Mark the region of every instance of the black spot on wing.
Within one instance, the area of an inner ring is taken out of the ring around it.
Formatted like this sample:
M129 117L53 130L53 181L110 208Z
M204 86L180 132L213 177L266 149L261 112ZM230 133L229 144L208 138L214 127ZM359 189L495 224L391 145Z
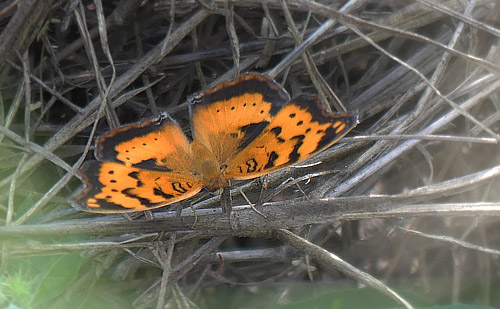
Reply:
M276 127L272 127L274 128L270 129L270 132L274 134L276 137L280 135L282 131L282 128L278 126Z
M303 145L303 141L305 137L304 135L299 135L295 136L290 139L291 141L295 141L295 144L292 151L289 155L289 161L285 164L292 164L296 162L300 159L300 156L298 152L299 148Z
M182 183L178 182L173 182L172 185L172 189L180 194L183 194L189 191L185 188Z
M153 190L153 194L157 196L161 196L167 200L168 199L174 198L176 196L169 194L166 193L158 187L155 187Z
M279 155L276 152L272 151L269 155L268 161L264 167L264 169L268 169L274 167L275 165L275 160L278 159Z
M141 161L141 162L134 164L131 166L138 168L147 170L151 170L167 172L173 171L172 170L162 165L158 165L156 159L151 158L151 159ZM162 164L163 162L165 160L162 160Z
M136 185L138 187L143 187L144 185L144 183L143 182L139 180L139 173L137 172L132 172L128 174L128 176L136 180L137 180Z
M278 136L281 134L282 130L282 128L278 126L276 127L275 127L268 131L274 134L278 143L281 144L285 143L285 139L284 139Z
M268 126L269 122L265 121L261 121L263 122L254 123L244 126L240 128L240 131L243 135L241 139L237 148L240 151L244 149L257 137L262 133L264 129Z
M256 160L253 158L248 160L247 160L245 164L246 164L247 168L247 173L251 173L256 172L257 168L258 165Z
M122 189L121 193L130 198L132 198L137 200L141 203L140 204L146 207L150 208L155 206L156 205L149 200L149 199L141 197L137 195L130 191L134 190L134 188L128 188L123 190Z

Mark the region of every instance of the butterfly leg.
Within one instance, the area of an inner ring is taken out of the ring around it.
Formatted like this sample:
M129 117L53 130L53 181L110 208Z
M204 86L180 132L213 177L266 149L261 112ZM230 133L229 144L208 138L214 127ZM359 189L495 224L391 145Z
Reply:
M229 188L223 188L221 194L221 199L220 197L221 203L222 213L227 215L229 218L232 210L232 199L231 195L230 190Z
M238 231L238 228L231 215L232 211L232 200L231 193L229 188L223 188L222 190L220 199L221 203L222 213L226 215L231 229L234 232Z

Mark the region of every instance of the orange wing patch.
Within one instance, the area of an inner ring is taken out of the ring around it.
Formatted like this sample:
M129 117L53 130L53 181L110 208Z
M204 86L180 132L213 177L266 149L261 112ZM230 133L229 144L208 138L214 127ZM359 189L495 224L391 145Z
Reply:
M242 180L254 178L304 160L330 146L351 130L357 123L357 114L336 114L326 112L318 96L302 95L291 100L287 92L268 76L255 73L241 75L233 81L224 82L193 97L190 101L190 107L193 141L189 141L177 123L169 117L163 117L117 128L97 139L95 150L96 161L87 162L81 170L84 186L72 197L71 204L77 209L94 212L113 213L145 210L160 207L189 198L205 188L211 191L226 187L231 179Z
M290 99L288 93L275 81L264 75L252 73L241 75L233 81L221 83L214 88L206 90L201 94L194 97L190 105L191 119L194 139L204 145L219 159L220 163L226 162L236 154L240 146L248 143L259 135L269 123L272 118Z
M131 166L151 170L167 171L180 170L190 173L194 171L193 165L190 159L190 143L180 127L175 121L167 116L153 119L120 127L104 135L100 136L97 140L95 150L95 157L100 161L112 161L121 163L127 166Z

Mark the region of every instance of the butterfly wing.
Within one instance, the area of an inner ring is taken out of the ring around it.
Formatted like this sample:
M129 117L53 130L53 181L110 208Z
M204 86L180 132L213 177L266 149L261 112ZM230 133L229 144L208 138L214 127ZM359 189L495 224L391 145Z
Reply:
M332 145L351 130L357 123L357 115L348 113L340 114L328 113L322 104L319 97L305 94L297 97L288 103L272 118L270 122L257 138L253 139L248 145L243 145L229 163L226 172L226 177L230 179L243 180L257 177L304 160Z
M170 172L173 171L182 171L188 173L192 173L194 169L191 158L190 143L180 127L174 120L167 116L163 116L152 119L139 123L129 124L115 129L104 135L101 135L97 140L95 148L95 156L98 161L111 161L120 163L125 165L148 170L153 170Z
M289 94L270 77L256 73L249 73L238 76L234 81L222 82L215 87L207 90L194 98L190 107L192 122L192 130L194 140L206 146L215 156L222 165L235 155L239 148L244 147L259 135L267 126L271 120L289 100Z
M85 186L74 195L71 203L75 208L92 212L109 213L136 211L161 207L191 197L201 190L202 186L193 166L190 144L179 125L169 117L161 117L139 123L131 124L113 130L107 134L100 136L96 142L95 156L99 161L91 161L86 163L80 172Z
M119 213L146 210L161 207L193 196L203 188L193 177L185 174L142 169L128 166L115 162L90 161L85 163L80 172L86 185L79 190L71 200L72 206L80 210L101 213Z

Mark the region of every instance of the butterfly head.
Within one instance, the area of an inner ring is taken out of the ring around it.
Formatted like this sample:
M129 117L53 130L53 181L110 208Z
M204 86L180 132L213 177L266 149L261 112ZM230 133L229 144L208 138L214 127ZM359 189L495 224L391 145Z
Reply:
M227 166L220 163L212 152L204 145L195 140L191 144L191 152L196 173L201 182L208 191L213 192L219 189L228 187L229 185L225 175Z
M204 186L208 191L212 192L229 187L229 183L225 175L226 166L214 160L206 160L201 162L201 164L197 164L198 171L202 182Z

